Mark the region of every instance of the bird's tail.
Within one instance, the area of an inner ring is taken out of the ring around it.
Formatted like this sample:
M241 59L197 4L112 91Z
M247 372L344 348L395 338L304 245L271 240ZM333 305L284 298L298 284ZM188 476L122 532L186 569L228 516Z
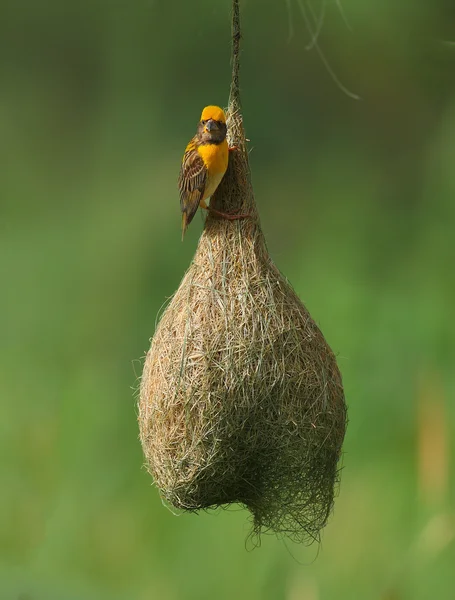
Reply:
M183 241L186 230L188 226L187 217L186 211L183 211L182 214L182 241Z

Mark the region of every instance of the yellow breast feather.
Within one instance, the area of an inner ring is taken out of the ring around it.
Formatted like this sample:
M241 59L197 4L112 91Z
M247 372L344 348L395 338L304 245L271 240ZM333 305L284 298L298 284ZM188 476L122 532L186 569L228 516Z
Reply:
M203 160L210 175L224 174L227 169L229 157L228 142L225 140L219 144L207 144L201 145L196 149Z

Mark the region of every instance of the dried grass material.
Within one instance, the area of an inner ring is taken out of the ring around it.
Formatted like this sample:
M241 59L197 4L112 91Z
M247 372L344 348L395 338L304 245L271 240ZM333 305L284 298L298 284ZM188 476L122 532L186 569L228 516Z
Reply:
M178 508L192 511L237 503L245 505L253 513L253 533L272 531L300 542L317 540L332 508L339 461L346 424L346 408L341 379L334 355L306 309L268 255L253 195L243 125L240 113L239 73L240 18L238 0L233 0L233 68L228 120L228 141L239 148L231 156L227 173L211 201L212 206L224 212L248 213L252 218L239 221L220 220L209 215L193 261L180 286L161 318L145 361L140 390L139 411L140 436L149 469L165 500Z
M238 107L231 102L228 121L229 141L240 148L231 155L229 170L212 200L212 205L225 212L239 211L251 214L252 218L239 221L229 221L208 216L194 259L160 321L145 362L140 391L139 413L140 435L148 466L164 499L176 507L193 511L238 502L249 508L254 518L254 533L270 531L287 535L295 541L310 541L318 538L332 508L340 454L346 423L346 409L340 373L333 353L303 304L269 257L259 222L251 185L243 126Z

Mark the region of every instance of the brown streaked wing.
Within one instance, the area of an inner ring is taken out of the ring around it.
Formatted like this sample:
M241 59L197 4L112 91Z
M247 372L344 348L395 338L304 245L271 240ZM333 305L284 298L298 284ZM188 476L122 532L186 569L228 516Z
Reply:
M203 161L197 150L194 139L187 146L183 159L178 182L180 194L180 199L181 211L186 214L186 223L189 224L196 213L206 185L207 175L207 170Z

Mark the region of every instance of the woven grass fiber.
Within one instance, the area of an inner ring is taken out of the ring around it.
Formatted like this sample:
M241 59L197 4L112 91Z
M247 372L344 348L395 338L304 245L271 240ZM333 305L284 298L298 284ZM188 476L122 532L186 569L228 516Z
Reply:
M341 379L334 355L314 321L292 288L273 263L268 253L260 226L250 181L241 114L230 111L228 119L229 138L240 148L231 155L229 169L212 200L212 205L226 212L240 211L252 215L249 219L229 221L208 216L194 259L159 323L146 358L141 382L139 408L140 436L148 466L164 499L177 508L195 510L234 503L244 504L253 513L255 533L269 530L287 535L296 541L317 540L332 507L340 453L345 431L346 410Z
M346 423L346 408L341 378L334 355L309 313L268 254L254 199L238 94L232 88L228 114L228 140L237 150L231 153L228 171L211 201L212 206L227 213L238 211L252 215L248 219L229 221L209 214L193 260L178 289L161 317L145 361L140 389L139 410L140 437L148 467L164 500L179 509L194 511L239 503L248 508L253 516L253 535L270 531L298 542L317 541L332 509L339 470L338 466Z

